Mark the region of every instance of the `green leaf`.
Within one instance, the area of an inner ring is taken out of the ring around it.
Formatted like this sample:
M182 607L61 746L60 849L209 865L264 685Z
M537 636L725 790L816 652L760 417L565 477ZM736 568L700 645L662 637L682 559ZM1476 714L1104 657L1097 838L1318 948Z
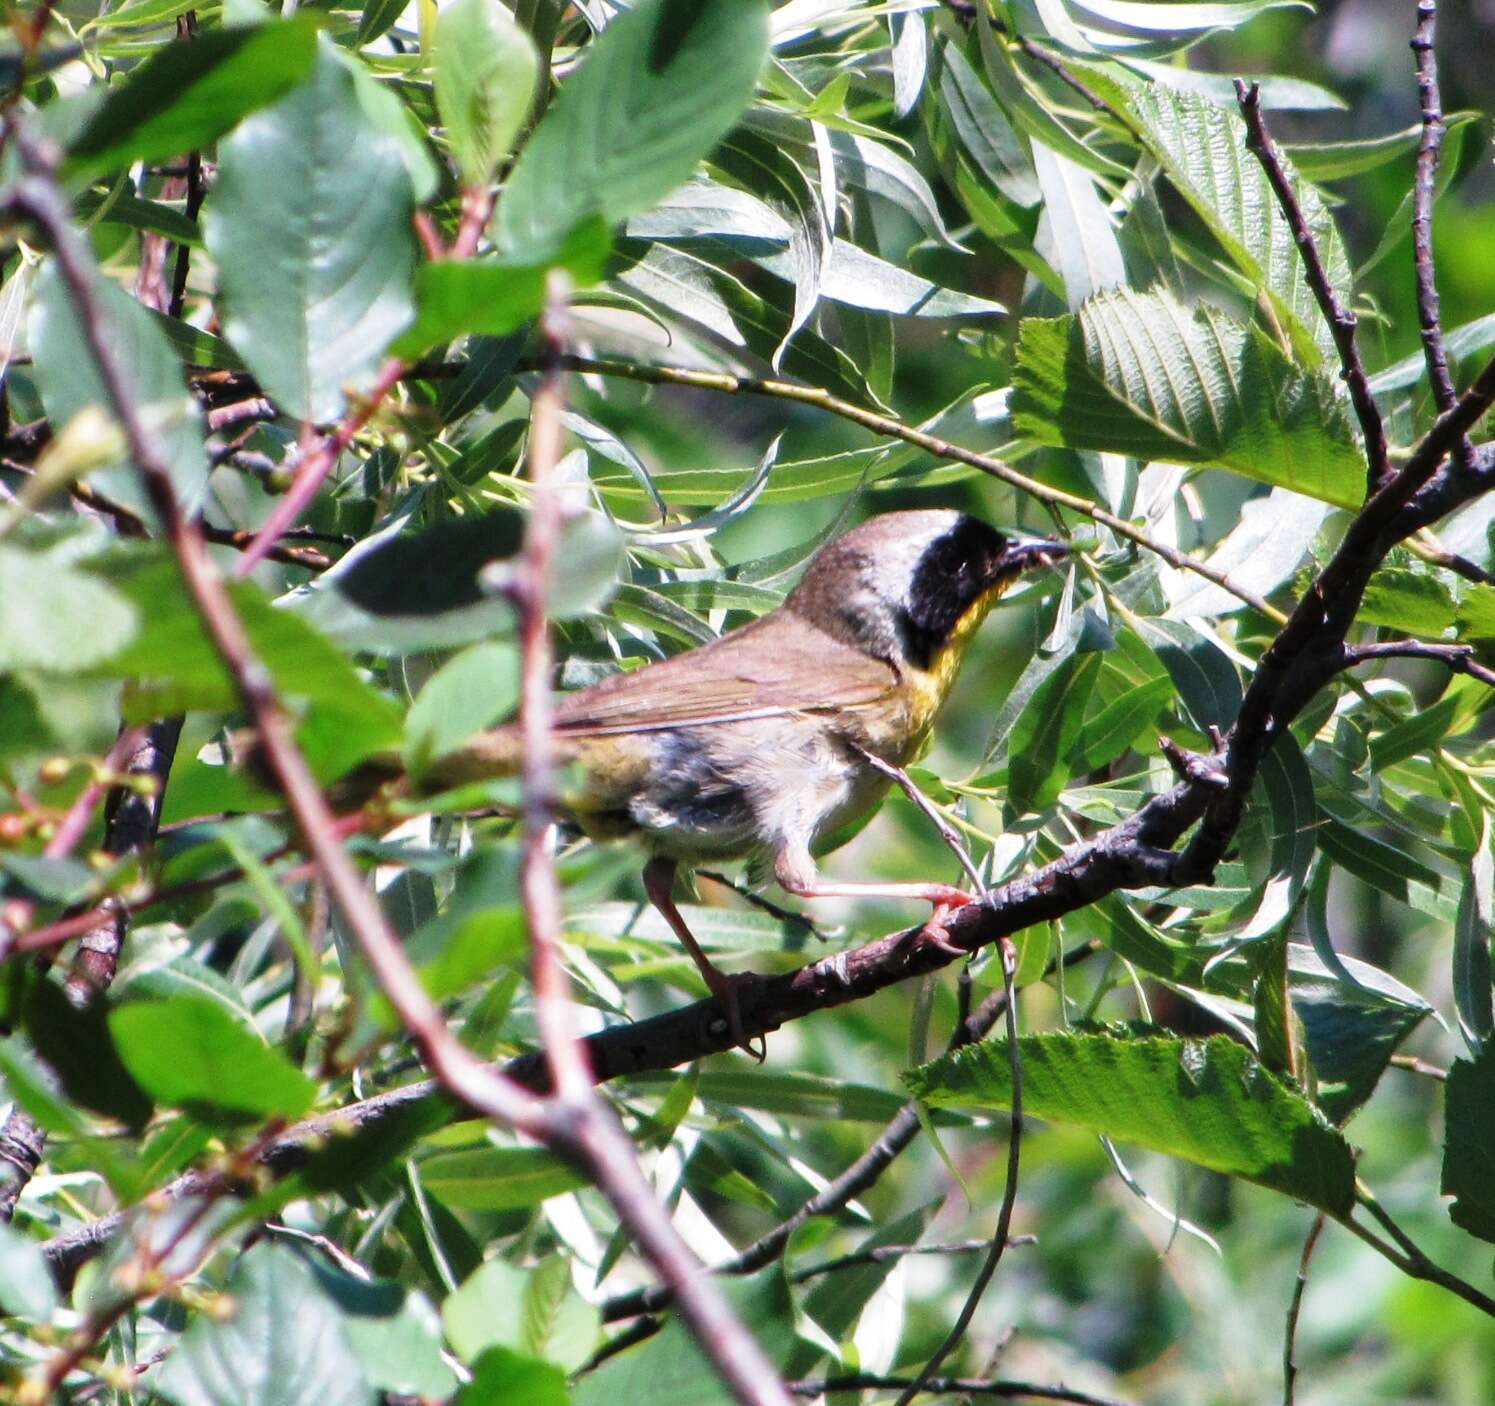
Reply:
M162 446L178 501L189 515L202 504L209 470L203 443L204 427L197 403L188 393L178 359L153 317L120 286L90 269L88 275L104 338L113 353L129 400ZM54 427L64 426L86 407L95 406L112 416L112 405L70 295L53 259L49 260L36 281L28 337L44 407ZM134 465L122 457L117 463L90 471L90 483L149 523L156 523L156 514Z
M58 983L42 978L34 981L22 1005L25 1028L34 1048L56 1075L68 1097L87 1108L124 1123L138 1134L152 1114L152 1102L127 1072L111 1040L102 1004L95 1001L81 1008L75 1007Z
M557 1254L526 1271L497 1259L482 1264L441 1306L447 1338L462 1359L475 1364L492 1349L501 1349L554 1364L565 1372L574 1372L587 1360L596 1345L601 1323L596 1307L586 1302L572 1287L569 1260Z
M942 48L939 88L941 103L962 146L987 182L1016 204L1025 207L1037 204L1041 197L1028 146L1009 121L984 81L978 76L959 47L949 43Z
M1131 687L1083 724L1076 739L1074 750L1076 774L1092 771L1112 761L1134 743L1143 731L1151 726L1173 695L1173 685L1169 678L1158 675L1135 687Z
M92 667L95 674L129 680L124 708L131 721L142 721L187 708L228 709L240 702L238 690L188 598L175 564L152 549L128 555L111 564L110 575L120 593L135 605L143 625L131 642ZM308 700L345 731L342 740L355 755L342 757L345 766L383 747L398 744L401 727L399 707L364 680L346 655L292 612L272 606L255 583L242 582L230 587L230 596L257 655L285 698Z
M1199 214L1239 270L1268 297L1300 360L1315 367L1333 352L1333 338L1308 281L1288 223L1259 162L1245 147L1246 127L1235 111L1201 96L1173 91L1160 84L1127 86L1132 112L1142 122L1144 139L1177 190ZM1353 280L1346 253L1329 209L1316 190L1296 174L1286 157L1283 165L1321 254L1329 282L1342 297L1348 297Z
M452 1406L570 1406L572 1399L566 1385L566 1374L557 1366L498 1346L484 1352L473 1364L472 1379L463 1385Z
M1167 3L1158 3L1154 0L1071 0L1075 6L1119 26L1146 32L1178 33L1237 28L1271 9L1287 7L1311 8L1305 0L1214 0L1204 3L1194 3L1189 0L1171 0Z
M398 517L384 530L364 540L310 586L287 600L288 610L349 647L395 653L422 648L455 646L512 631L513 611L501 588L505 562L517 554L523 536L523 516L506 506L491 512L448 519L418 531L404 532L410 516ZM585 512L567 520L557 555L567 569L554 580L547 606L555 618L574 618L599 608L613 592L623 563L623 538L601 513Z
M40 1246L9 1226L0 1224L0 1311L38 1322L48 1321L57 1306L56 1290Z
M319 1288L339 1311L343 1330L369 1384L386 1393L427 1398L448 1396L456 1386L455 1374L442 1358L441 1323L437 1312L423 1295L392 1280L357 1278L314 1263L312 1267Z
M512 252L547 245L590 215L599 214L611 225L648 208L683 182L737 120L751 98L767 53L767 12L762 0L647 0L613 20L585 55L579 71L568 79L523 150L500 202L496 223L500 243Z
M1081 1127L1259 1183L1341 1217L1354 1205L1354 1164L1350 1147L1308 1102L1261 1067L1244 1047L1221 1035L1204 1040L1065 1034L1026 1036L1019 1041L1025 1115ZM1005 1042L993 1041L956 1052L905 1074L905 1082L916 1096L937 1106L1011 1107L1011 1068Z
M526 1209L587 1184L585 1176L544 1148L489 1146L434 1154L420 1162L422 1181L429 1192L451 1208L487 1212Z
M246 120L221 146L219 174L202 220L207 249L218 266L226 336L272 398L294 417L326 422L343 413L345 387L367 387L392 337L414 315L409 289L415 261L410 178L398 138L369 119L357 91L350 61L324 38L309 78L272 107Z
M8 545L0 547L0 669L32 668L52 672L69 672L91 666L124 646L136 634L138 619L135 608L100 577L65 566L50 554L33 554ZM46 611L37 610L38 601L47 601Z
M674 1401L691 1406L728 1406L736 1400L678 1315L672 1313L659 1333L634 1350L615 1357L579 1380L574 1395L576 1406L616 1406L620 1402ZM721 1289L747 1330L758 1340L775 1366L786 1366L796 1347L793 1304L781 1265L772 1266L748 1278L724 1280Z
M515 23L506 9L490 0L458 0L440 12L436 28L434 75L436 101L461 181L466 186L485 185L511 150L530 109L539 75L540 57L529 34Z
M1495 312L1455 328L1445 334L1445 350L1450 363L1486 350L1495 343ZM1389 395L1419 383L1426 373L1426 360L1424 352L1420 350L1369 378L1369 385L1374 395Z
M1073 772L1077 759L1075 752L1088 700L1101 664L1101 655L1095 652L1071 653L1038 687L1015 722L1008 741L1009 777L1006 800L1009 810L1017 815L1040 813L1052 805Z
M1432 1009L1418 994L1365 963L1350 959L1339 959L1350 980L1341 979L1309 948L1289 943L1289 997L1304 1033L1304 1040L1315 1077L1315 1102L1334 1123L1342 1124L1370 1097L1395 1050Z
M1443 1194L1455 1198L1448 1211L1454 1223L1484 1241L1495 1242L1495 1041L1490 1042L1471 1060L1456 1060L1451 1067L1445 1087L1445 1137L1441 1187Z
M178 996L163 1001L131 1000L110 1013L108 1023L121 1059L137 1083L159 1102L182 1107L209 1122L233 1124L273 1116L295 1119L305 1114L316 1096L316 1084L214 1000L196 996Z
M411 358L435 345L469 334L506 335L534 318L544 307L548 274L553 268L568 271L574 283L585 288L600 280L611 248L607 228L600 219L590 216L549 247L527 247L522 255L475 260L440 260L423 264L416 273L416 323L400 335L393 347L396 354Z
M1013 419L1018 428L1043 444L1127 454L1145 459L1217 467L1346 507L1358 506L1364 494L1365 468L1351 429L1343 397L1326 376L1303 374L1259 332L1203 304L1190 311L1164 290L1143 294L1118 288L1088 301L1074 316L1049 320L1031 318L1022 323L1014 373Z
M1394 568L1382 568L1367 585L1357 617L1358 622L1387 626L1415 636L1436 637L1455 624L1455 604L1448 586L1434 575Z
M1302 178L1317 182L1340 180L1367 172L1416 149L1423 131L1421 123L1415 123L1398 131L1378 137L1330 143L1286 144L1282 148ZM1459 112L1446 115L1445 124L1450 128L1479 118L1476 112ZM1415 356L1419 378L1426 366L1424 356L1420 351ZM1383 388L1376 384L1378 377L1372 380L1372 389L1378 393Z
M374 1406L377 1396L350 1341L342 1315L297 1254L268 1241L252 1247L239 1261L227 1287L232 1311L224 1320L202 1312L195 1316L168 1359L153 1374L152 1388L177 1406Z
M1454 930L1452 991L1460 1028L1470 1049L1477 1053L1495 1032L1495 992L1492 988L1491 933L1495 918L1495 856L1492 851L1490 815L1486 812L1479 846L1461 896Z
M519 661L513 643L483 642L470 647L446 663L422 688L406 718L404 753L408 769L417 777L430 763L451 752L478 732L508 716L519 700Z
M307 16L283 22L211 30L182 41L161 45L110 93L68 148L63 175L85 183L139 161L154 163L210 145L246 115L276 100L302 80L313 66L318 22Z

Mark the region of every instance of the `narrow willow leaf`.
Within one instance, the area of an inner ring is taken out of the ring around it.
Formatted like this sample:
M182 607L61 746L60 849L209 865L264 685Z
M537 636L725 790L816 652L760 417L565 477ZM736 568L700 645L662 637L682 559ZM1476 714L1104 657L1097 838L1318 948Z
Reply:
M942 50L939 90L942 105L962 147L988 182L1016 204L1028 207L1039 202L1041 195L1026 141L1018 134L982 78L973 69L958 46L948 43Z
M324 38L310 78L274 106L247 119L221 146L219 176L203 215L208 250L218 265L226 336L272 397L292 416L315 421L335 420L345 406L344 389L368 385L392 337L413 315L409 286L414 267L411 182L399 140L367 118L348 60ZM265 297L267 284L283 291L277 298Z
M1153 31L1177 33L1236 28L1268 10L1286 7L1312 8L1305 0L1219 0L1215 3L1193 3L1189 0L1175 0L1171 3L1141 3L1137 0L1070 0L1079 8L1117 25L1146 32Z
M557 239L588 215L599 214L611 225L649 207L683 181L736 122L751 97L767 51L766 7L761 0L697 0L690 4L648 0L612 21L586 54L579 70L567 81L524 148L504 192L496 222L499 241L513 251Z
M1283 149L1292 161L1298 173L1306 179L1318 182L1344 179L1371 171L1392 160L1415 151L1422 134L1422 123L1415 123L1399 131L1374 138L1319 144L1285 144ZM1479 118L1476 112L1458 112L1446 115L1445 126L1451 128Z
M1210 726L1226 728L1235 720L1243 695L1239 676L1233 663L1216 642L1201 629L1180 621L1154 620L1143 622L1143 638L1171 677L1180 699L1197 729L1206 734Z
M1045 228L1054 250L1047 258L1064 279L1068 306L1073 313L1092 296L1126 282L1126 269L1114 226L1089 172L1036 139L1033 144L1033 158L1047 219Z
M1203 304L1190 312L1172 294L1117 289L1092 299L1070 318L1025 320L1020 334L1014 378L1013 417L1018 429L1044 444L1121 453L1152 460L1217 467L1343 506L1358 506L1364 492L1364 468L1342 396L1327 375L1301 373L1259 332Z
M1459 1025L1467 1045L1476 1055L1495 1032L1495 993L1492 989L1491 933L1495 920L1495 857L1492 853L1490 816L1486 813L1480 843L1460 900L1454 931L1452 988Z
M1098 652L1069 653L1060 665L1038 686L1014 724L1008 741L1009 759L1008 808L1017 815L1040 813L1051 805L1078 764L1077 745L1086 706L1102 660Z
M1234 112L1204 98L1176 92L1155 84L1129 88L1131 109L1142 124L1146 142L1175 187L1203 219L1238 269L1268 296L1299 357L1312 366L1333 353L1333 336L1312 292L1285 216L1257 159L1245 148L1245 125ZM1321 254L1331 286L1347 297L1353 281L1346 253L1329 209L1313 187L1296 176L1289 161L1283 163Z
M491 1145L478 1148L436 1153L420 1162L424 1188L452 1208L474 1211L500 1211L527 1208L587 1184L588 1178L551 1152L541 1147L503 1147Z
M1238 522L1210 553L1206 563L1242 588L1266 597L1289 580L1310 550L1330 510L1328 505L1276 487L1269 495L1243 504ZM1216 617L1244 610L1246 603L1237 595L1194 573L1165 567L1159 573L1169 604L1169 617Z
M1495 343L1495 313L1491 313L1445 333L1445 349L1450 362L1485 351ZM1420 350L1369 378L1369 386L1374 395L1390 395L1419 383L1426 374L1426 355Z
M926 77L928 58L928 31L923 13L914 12L889 17L893 41L894 116L902 119L912 111L922 91Z
M1019 1040L1025 1114L1075 1125L1259 1183L1341 1217L1354 1203L1354 1163L1350 1146L1303 1097L1268 1073L1243 1047L1225 1036L1199 1040L1067 1034L1026 1036ZM914 1096L938 1106L1011 1108L1012 1074L1005 1042L991 1041L944 1057L903 1076Z
M437 104L463 184L480 185L490 180L500 161L509 153L530 109L538 79L540 59L532 39L495 0L459 0L441 10L436 29L434 79Z
M1484 1241L1495 1242L1495 1042L1489 1042L1473 1060L1456 1060L1450 1069L1445 1092L1445 1138L1441 1185L1442 1194L1455 1198L1448 1213L1455 1224Z
M940 287L894 263L890 263L847 240L835 238L829 260L822 268L819 283L819 295L854 307L909 316L936 318L971 318L1000 315L1008 311L1002 304L973 295ZM795 274L793 255L787 252L756 260L765 268L793 283Z

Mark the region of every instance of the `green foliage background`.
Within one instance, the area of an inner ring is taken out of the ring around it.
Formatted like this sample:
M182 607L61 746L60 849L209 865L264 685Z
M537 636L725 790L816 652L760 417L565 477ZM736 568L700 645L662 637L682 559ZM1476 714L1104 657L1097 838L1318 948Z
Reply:
M511 712L519 691L510 610L491 582L518 549L528 495L522 464L546 274L570 275L569 350L638 366L783 377L1001 457L1044 487L1097 503L1282 609L1300 593L1363 494L1364 466L1327 330L1242 129L1229 79L1254 76L1337 285L1361 315L1361 344L1394 446L1411 446L1433 415L1418 344L1407 203L1417 132L1409 5L1018 3L979 7L646 0L638 6L459 0L439 12L305 3L288 19L246 0L192 10L182 0L67 3L32 52L0 55L13 120L42 140L95 261L92 290L185 500L222 534L257 529L284 499L305 422L353 428L300 517L337 566L261 563L233 596L322 782L399 751L413 772ZM472 1403L727 1399L677 1321L593 1370L602 1299L650 1280L604 1199L551 1154L440 1108L350 1149L336 1138L289 1181L253 1173L261 1133L418 1077L417 1062L252 770L227 765L239 699L189 604L116 434L70 291L44 246L18 225L2 265L9 506L0 522L0 879L11 920L37 928L116 893L166 892L133 914L117 977L82 1011L60 993L74 950L4 965L0 1090L49 1135L0 1247L0 1400L26 1400L74 1328L91 1343L59 1390L76 1400L359 1405L384 1392ZM1313 1206L1348 1216L1358 1176L1431 1259L1488 1295L1494 1238L1489 691L1436 666L1396 665L1329 689L1273 754L1215 887L1119 896L1017 938L1029 1114L1014 1228L1038 1242L1011 1250L950 1368L1167 1406L1281 1400L1283 1324ZM983 629L919 779L997 879L1038 864L1169 784L1158 734L1202 748L1275 630L1270 615L1069 510L798 401L594 374L569 379L568 529L552 604L566 688L699 642L772 606L835 527L896 506L951 505L1030 532L1078 534L1084 565L1025 587ZM1006 1164L1011 1071L1001 1042L934 1064L958 1015L950 973L786 1026L759 1069L735 1055L607 1086L657 1189L708 1263L766 1233L863 1151L913 1088L943 1112L852 1206L797 1230L782 1262L730 1286L734 1302L789 1377L917 1370L956 1315L975 1269L967 1251L802 1273L867 1245L952 1244L991 1235ZM496 1060L535 1048L512 824L450 810L353 844L430 988L469 1047ZM1495 1399L1495 1324L1444 1288L1409 1277L1331 1220L1313 1259L1297 1337L1299 1403ZM1495 346L1488 16L1450 4L1438 18L1447 136L1435 230L1445 320L1462 385ZM635 855L578 844L564 852L568 966L589 1030L669 1008L705 992L637 885ZM106 855L101 816L66 856L44 851L121 724L186 714L155 844L144 858ZM725 966L779 971L907 924L904 906L816 907L821 936L702 882L691 925ZM1490 642L1493 589L1400 548L1367 593L1356 638ZM899 796L827 866L842 876L956 879L956 866L921 814ZM41 1250L123 1206L133 1231L58 1289ZM499 195L475 258L430 261L411 221L423 210L445 244L463 227L463 187ZM1481 499L1438 528L1443 547L1491 569L1490 505ZM233 1171L233 1194L164 1205L150 1195L192 1168ZM362 400L395 354L416 365L376 407ZM145 1245L171 1246L155 1286L130 1277ZM264 393L274 410L224 429L215 414ZM209 172L200 213L182 174L195 150ZM990 952L971 972L976 1000L1002 985ZM180 308L168 305L179 250L189 269ZM24 176L12 136L0 180ZM1046 52L1100 104L1057 81Z

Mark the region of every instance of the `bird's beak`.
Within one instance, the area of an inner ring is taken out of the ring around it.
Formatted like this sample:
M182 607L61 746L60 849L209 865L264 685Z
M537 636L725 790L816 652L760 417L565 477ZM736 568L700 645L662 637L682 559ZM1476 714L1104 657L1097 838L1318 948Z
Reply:
M1069 555L1069 548L1065 543L1054 540L1041 539L1032 541L1009 543L995 567L994 577L996 581L1006 583L1034 567L1055 565Z

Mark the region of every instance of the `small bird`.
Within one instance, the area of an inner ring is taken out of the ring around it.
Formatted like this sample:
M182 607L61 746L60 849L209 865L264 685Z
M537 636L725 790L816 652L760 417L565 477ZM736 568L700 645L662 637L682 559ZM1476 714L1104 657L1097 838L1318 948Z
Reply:
M814 556L781 606L701 647L619 674L558 699L552 720L558 755L584 769L578 791L562 797L563 817L592 839L636 841L649 856L642 875L647 895L685 947L746 1049L733 980L710 963L672 899L677 867L738 860L769 868L781 886L795 896L906 898L930 902L935 910L925 933L937 941L943 917L973 896L944 883L824 882L814 857L835 847L884 796L891 779L871 758L900 769L919 755L978 627L996 598L1026 569L1062 558L1068 548L1055 541L1015 541L966 513L920 509L878 515L829 543ZM483 734L437 764L438 780L446 785L515 771L519 760L519 731L507 724Z

